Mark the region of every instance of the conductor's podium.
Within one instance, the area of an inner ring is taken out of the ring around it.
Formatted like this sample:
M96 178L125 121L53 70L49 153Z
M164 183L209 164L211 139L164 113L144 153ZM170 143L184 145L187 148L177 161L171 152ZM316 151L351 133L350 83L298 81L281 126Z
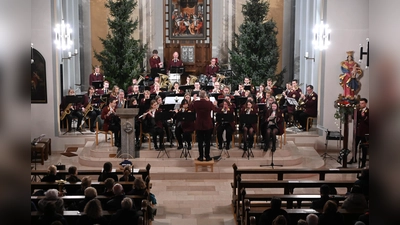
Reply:
M211 161L200 161L196 159L195 161L194 159L195 168L195 172L198 172L199 167L204 167L208 168L209 165L211 172L213 172L214 160L213 158Z

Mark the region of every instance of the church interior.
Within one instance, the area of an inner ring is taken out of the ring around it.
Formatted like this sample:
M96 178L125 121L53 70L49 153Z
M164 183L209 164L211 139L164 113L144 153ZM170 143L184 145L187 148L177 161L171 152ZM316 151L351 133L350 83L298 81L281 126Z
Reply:
M251 147L244 150L239 127L233 131L230 149L220 149L215 129L211 139L210 161L199 161L199 147L194 134L191 149L179 149L177 140L165 140L165 149L157 149L151 141L152 137L140 134L142 140L140 146L135 145L135 134L130 123L139 111L130 111L129 115L121 115L121 127L122 143L118 146L114 134L91 129L85 117L80 130L77 120L73 119L70 127L61 119L60 106L71 88L77 95L86 94L90 83L89 78L98 64L105 81L109 75L102 70L101 61L94 55L104 48L100 38L105 38L110 31L107 21L111 17L105 5L107 0L76 1L60 0L35 0L32 4L32 55L32 63L43 69L37 78L32 75L32 84L35 89L44 88L37 96L31 96L31 138L33 142L31 153L31 202L37 206L43 197L37 191L55 188L63 193L65 210L61 213L70 224L76 224L82 214L71 206L72 198L83 199L72 192L68 181L41 182L52 165L56 165L61 179L65 179L69 167L77 167L77 178L91 177L92 186L104 188L103 183L96 181L106 162L111 162L113 171L121 178L125 172L120 165L125 159L132 162L132 175L137 178L142 176L150 193L154 194L156 203L147 197L147 204L155 213L135 204L135 208L143 214L138 224L164 225L195 224L225 225L242 224L261 224L264 210L270 209L276 197L281 199L283 209L287 211L286 223L272 224L297 224L299 219L308 220L308 215L315 214L323 221L325 210L312 208L315 200L321 199L321 185L328 184L334 190L328 194L344 220L340 224L355 224L368 214L370 208L357 205L352 209L343 207L344 202L369 171L369 154L363 149L368 141L356 145L358 130L358 118L354 117L360 109L358 103L361 98L370 100L370 84L373 74L369 67L369 41L377 35L371 32L371 27L376 25L377 16L371 14L371 7L383 12L388 7L363 0L300 0L268 0L269 10L266 20L275 20L277 33L276 37L279 55L276 72L286 69L279 85L284 92L286 83L297 80L299 88L305 93L310 84L317 96L317 115L309 120L304 130L285 122L284 133L277 136L275 151L264 151L264 136L258 132ZM174 52L178 52L186 72L176 81L185 86L186 77L193 76L199 80L212 59L217 59L222 71L231 72L221 84L230 88L232 93L238 88L230 83L229 76L237 76L241 84L246 75L233 73L235 67L231 65L230 50L244 18L242 8L246 3L259 1L248 0L136 0L137 4L131 15L132 20L138 20L137 28L131 36L145 45L142 70L137 79L151 77L151 67L149 59L155 49L165 66L172 60ZM56 45L57 33L54 28L62 22L70 24L70 49L59 49ZM194 15L192 26L188 24L186 32L179 30L184 21L176 20L184 3ZM349 81L342 77L348 74L357 74L352 78L356 83L356 91L351 91L351 98L346 98L349 93ZM357 65L358 72L351 71L344 63L350 55ZM32 225L40 220L44 214L39 210L31 213ZM330 25L321 35L312 28L321 23ZM321 39L330 43L321 49L312 42ZM103 215L109 222L114 212L103 208ZM133 182L126 182L121 183L131 189ZM103 207L108 201L100 197ZM255 92L261 83L254 83ZM119 88L127 91L129 85ZM352 99L359 99L352 106ZM346 107L347 111L340 111L341 107ZM36 144L34 139L39 137L40 141ZM366 204L370 196L365 196ZM124 81L130 85L131 80Z

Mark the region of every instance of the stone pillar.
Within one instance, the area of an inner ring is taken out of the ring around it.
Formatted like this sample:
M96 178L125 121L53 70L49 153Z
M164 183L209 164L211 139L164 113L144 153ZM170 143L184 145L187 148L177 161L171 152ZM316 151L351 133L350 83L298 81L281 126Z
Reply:
M138 113L138 109L136 108L118 108L117 111L117 115L120 117L121 121L121 153L124 157L128 156L132 156L134 158L138 158L139 156L139 148L136 152L135 149L135 117Z

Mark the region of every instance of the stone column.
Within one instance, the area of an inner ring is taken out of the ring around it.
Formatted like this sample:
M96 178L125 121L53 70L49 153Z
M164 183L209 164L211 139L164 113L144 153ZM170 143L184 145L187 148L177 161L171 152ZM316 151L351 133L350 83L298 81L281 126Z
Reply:
M139 156L139 148L136 152L135 149L135 117L138 113L138 109L136 108L121 108L117 109L117 115L120 117L121 121L121 153L124 157L131 156L134 158L138 158Z

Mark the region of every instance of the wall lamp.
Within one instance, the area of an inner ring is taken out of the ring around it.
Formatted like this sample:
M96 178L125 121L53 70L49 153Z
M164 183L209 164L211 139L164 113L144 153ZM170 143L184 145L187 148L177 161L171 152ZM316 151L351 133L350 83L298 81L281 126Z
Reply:
M363 58L363 55L366 55L366 68L370 67L369 66L369 38L366 38L367 43L366 44L366 52L363 51L363 47L361 43L360 46L360 54L359 63L361 63Z

